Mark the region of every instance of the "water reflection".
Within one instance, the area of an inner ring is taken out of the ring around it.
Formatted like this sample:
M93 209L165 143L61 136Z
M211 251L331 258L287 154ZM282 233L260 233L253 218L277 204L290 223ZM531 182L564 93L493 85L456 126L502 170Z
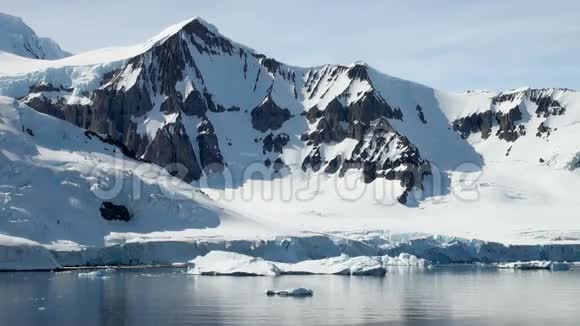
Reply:
M580 295L580 271L556 273L544 271L525 271L515 272L466 268L438 268L427 270L391 269L385 278L365 277L289 276L272 278L196 277L175 269L123 270L112 272L109 280L77 278L77 272L57 273L0 273L0 314L3 325L186 325L487 325L543 325L550 323L557 325L578 325L580 314L578 299ZM307 287L314 289L315 296L301 299L293 298L266 297L263 292L269 288L278 288Z

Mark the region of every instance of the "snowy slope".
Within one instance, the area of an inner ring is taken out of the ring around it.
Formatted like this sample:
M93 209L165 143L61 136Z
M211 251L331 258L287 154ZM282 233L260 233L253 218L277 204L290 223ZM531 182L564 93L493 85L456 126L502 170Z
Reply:
M319 240L306 239L299 252L280 253L284 244L271 240L279 236L305 236L305 232L332 234L367 243L357 236L375 230L411 235L440 234L465 238L534 245L552 243L572 245L580 242L580 226L575 214L580 207L576 191L580 185L580 129L580 95L569 89L519 89L503 92L450 93L383 74L364 63L303 68L284 64L220 35L218 29L198 17L172 26L144 43L128 47L97 50L53 61L37 60L0 52L0 95L19 99L3 98L4 139L0 141L1 158L11 164L0 166L5 205L0 208L2 233L27 238L56 249L149 243L159 241L196 242L194 252L204 253L206 246L228 247L231 239L243 240L244 252L254 250L255 241L268 240L276 257L307 257ZM145 197L135 198L128 188L110 200L140 217L128 223L105 221L98 212L103 200L95 197L95 184L111 185L113 171L120 172L124 181L136 178L148 186L144 188ZM326 238L326 252L338 253L345 248ZM99 134L119 148L85 136L84 130ZM145 161L148 169L154 169L159 178L137 173ZM167 249L149 249L148 254L166 259ZM30 202L48 193L55 197L34 206ZM215 200L210 201L194 189L200 189ZM158 194L162 189L171 191L168 198ZM172 178L168 172L178 175L184 182ZM121 147L125 155L115 156ZM121 162L124 168L112 167Z
M0 51L8 52L16 55L28 58L49 60L60 59L71 55L69 52L63 51L55 41L49 38L42 37L38 37L34 31L27 25L23 22L21 18L2 13L0 13Z
M9 98L0 97L0 204L0 229L3 234L31 239L40 243L75 247L107 245L107 236L117 233L134 235L170 231L186 236L190 229L192 234L204 235L204 231L219 227L222 234L228 233L227 227L235 228L239 234L244 234L244 225L255 231L261 229L249 220L222 208L210 200L201 192L173 177L157 166L132 160L121 153L122 149L59 119L41 114ZM116 205L125 207L130 213L129 221L118 219L106 219L101 212L104 202L111 202Z

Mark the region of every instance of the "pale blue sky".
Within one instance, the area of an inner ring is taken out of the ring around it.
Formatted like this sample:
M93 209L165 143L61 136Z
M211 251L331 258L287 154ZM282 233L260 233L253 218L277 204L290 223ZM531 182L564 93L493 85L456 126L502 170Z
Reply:
M328 63L350 63L361 59L388 74L424 83L437 88L458 91L473 89L500 90L528 85L536 87L566 87L580 89L580 1L574 0L495 0L481 1L443 0L380 1L302 0L283 1L265 0L209 0L205 1L149 0L49 0L0 0L0 11L20 16L41 35L54 38L68 51L79 52L101 47L139 43L154 35L167 26L191 17L200 16L218 27L224 35L281 61L294 65L307 66Z

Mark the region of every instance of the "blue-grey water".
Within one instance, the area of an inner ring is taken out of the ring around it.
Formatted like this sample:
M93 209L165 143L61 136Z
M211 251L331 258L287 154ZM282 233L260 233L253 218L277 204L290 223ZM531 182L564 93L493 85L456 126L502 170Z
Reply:
M288 325L580 325L580 271L553 272L545 271L504 271L454 267L420 270L392 269L384 278L370 277L312 276L258 277L206 277L186 275L183 269L136 269L107 272L110 279L79 278L76 272L34 272L0 273L0 325L7 325ZM307 287L314 290L314 296L306 298L268 297L263 294L266 289L281 289L291 287Z

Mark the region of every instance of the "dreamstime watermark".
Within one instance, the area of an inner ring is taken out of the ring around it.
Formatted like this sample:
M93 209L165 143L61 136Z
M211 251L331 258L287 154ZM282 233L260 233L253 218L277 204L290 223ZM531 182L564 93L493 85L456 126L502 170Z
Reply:
M353 168L331 174L325 173L322 169L317 172L302 170L300 166L283 166L280 170L265 166L263 162L253 162L244 166L228 167L220 164L206 167L205 171L190 171L184 164L174 163L161 167L148 163L128 161L120 154L113 161L99 163L90 167L86 174L90 176L91 190L102 201L112 201L123 196L125 200L138 201L147 196L160 197L170 200L191 200L200 195L200 191L211 192L211 197L219 201L234 202L234 201L291 202L301 203L328 198L332 198L355 203L362 200L371 201L376 204L390 206L403 201L407 204L412 204L427 200L437 203L445 200L450 195L460 201L469 202L480 200L480 181L483 173L481 165L471 162L463 162L452 168L442 169L432 162L429 174L419 171L405 171L405 182L393 177L378 176L371 182L365 182L365 177L362 169Z

